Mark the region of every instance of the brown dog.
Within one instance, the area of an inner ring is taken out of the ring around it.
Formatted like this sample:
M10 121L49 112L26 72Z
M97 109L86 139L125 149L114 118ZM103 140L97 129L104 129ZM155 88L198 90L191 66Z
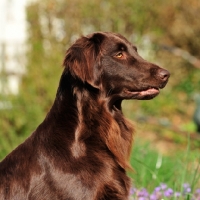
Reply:
M138 55L136 47L119 34L98 32L79 39L68 49L64 62L64 69L60 82L54 104L44 120L27 140L6 157L0 164L0 200L115 200L124 200L128 199L130 186L130 181L126 174L125 168L131 168L128 162L131 146L133 129L131 124L123 116L121 108L121 103L123 99L151 99L159 94L159 88L163 88L166 84L170 75L168 71L161 68L154 64L147 62Z

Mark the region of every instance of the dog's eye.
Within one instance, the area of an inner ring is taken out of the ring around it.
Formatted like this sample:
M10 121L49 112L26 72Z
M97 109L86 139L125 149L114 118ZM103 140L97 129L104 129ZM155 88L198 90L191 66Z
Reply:
M123 57L123 53L119 52L121 53L116 54L117 59L118 58L122 58Z

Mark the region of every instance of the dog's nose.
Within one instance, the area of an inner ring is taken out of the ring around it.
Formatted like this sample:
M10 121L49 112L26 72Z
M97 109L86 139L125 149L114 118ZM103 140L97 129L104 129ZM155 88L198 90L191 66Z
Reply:
M160 68L157 72L157 76L163 81L167 81L170 76L170 73L166 70L161 68L161 70Z

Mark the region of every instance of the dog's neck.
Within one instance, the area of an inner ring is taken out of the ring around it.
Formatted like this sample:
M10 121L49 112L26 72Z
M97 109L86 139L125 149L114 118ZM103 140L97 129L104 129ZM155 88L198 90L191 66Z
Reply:
M131 168L128 162L129 157L131 149L132 137L133 129L132 124L123 117L121 110L117 110L110 111L108 102L106 98L103 98L98 90L73 78L70 74L63 74L60 83L56 98L53 106L48 115L46 120L53 117L55 122L54 122L57 127L57 132L61 129L67 130L68 135L65 136L70 138L74 140L73 155L76 157L80 156L84 150L84 141L90 138L93 138L93 140L98 140L103 142L104 144L117 159L119 165L123 168Z

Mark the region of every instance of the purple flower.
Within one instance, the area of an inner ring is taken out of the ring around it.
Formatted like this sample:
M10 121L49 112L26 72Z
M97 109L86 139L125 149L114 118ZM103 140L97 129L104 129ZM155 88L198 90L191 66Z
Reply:
M195 200L200 200L200 188L198 188L197 190L196 188L195 196Z
M188 193L190 193L191 192L191 188L186 188L185 192Z
M183 194L187 194L191 192L191 189L189 184L188 183L184 183L183 185L184 191L183 189Z
M157 195L155 194L151 194L150 196L150 200L157 200Z
M136 190L136 189L132 187L130 190L130 195L131 195L135 194Z
M184 198L192 192L190 185L188 183L184 183L183 186L183 192L181 193L178 191L173 191L173 189L168 187L166 184L162 183L161 182L160 186L156 187L152 193L148 193L147 189L145 188L138 189L133 187L130 190L130 195L131 195L133 200L149 200L172 199L173 197L177 199L181 199ZM200 200L200 188L197 188L194 194L190 194L193 196L192 200Z
M144 188L143 188L139 191L138 196L141 197L148 197L149 195L146 189Z
M196 194L199 194L200 196L200 188L196 190Z
M144 197L139 197L138 200L146 200L146 198Z
M176 197L180 197L181 195L181 193L179 192L175 192L174 195Z
M174 191L170 188L168 188L168 189L164 191L164 196L167 197L168 197L172 196L173 192Z
M183 186L184 190L185 189L189 187L191 186L187 183L184 183Z
M163 183L161 183L160 186L162 190L165 190L167 187L167 185Z
M161 189L161 187L156 187L154 190L154 192L159 192Z

